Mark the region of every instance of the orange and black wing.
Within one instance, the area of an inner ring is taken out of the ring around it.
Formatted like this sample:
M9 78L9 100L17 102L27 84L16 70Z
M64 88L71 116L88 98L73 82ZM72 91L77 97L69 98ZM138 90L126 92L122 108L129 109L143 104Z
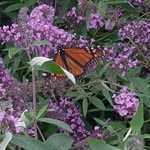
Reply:
M79 76L86 72L86 66L92 61L97 61L102 55L102 53L100 51L96 50L88 50L80 48L69 48L67 49L59 50L56 55L54 60L56 64L60 65L61 66L73 74L75 75L73 76ZM55 75L55 77L63 77L63 75Z

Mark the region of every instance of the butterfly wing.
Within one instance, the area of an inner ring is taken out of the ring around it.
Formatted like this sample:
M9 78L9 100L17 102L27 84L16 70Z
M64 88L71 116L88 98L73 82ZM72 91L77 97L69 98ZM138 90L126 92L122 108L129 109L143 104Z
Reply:
M60 50L56 55L54 60L56 64L60 65L61 66L76 76L80 76L81 75L85 72L86 72L86 66L92 61L97 61L98 58L102 56L102 53L100 51L96 50L88 50L80 48L70 48L62 50L63 52L63 54ZM64 76L62 75L58 75L60 76ZM57 74L56 77L58 77L58 76Z
M93 50L89 50L77 48L71 48L69 49L65 49L65 54L73 60L79 63L84 67L91 61L94 60L96 61L98 58L102 56L102 52L99 51L94 49Z

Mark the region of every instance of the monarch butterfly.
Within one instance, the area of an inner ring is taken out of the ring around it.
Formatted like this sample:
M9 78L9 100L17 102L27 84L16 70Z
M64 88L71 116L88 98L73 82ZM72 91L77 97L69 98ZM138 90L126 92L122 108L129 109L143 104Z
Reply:
M68 48L64 49L59 49L54 57L54 62L64 68L70 72L75 76L77 77L81 75L86 72L87 66L92 63L97 63L98 58L102 57L103 54L102 53L100 50L92 49L76 48ZM56 73L55 77L58 78L64 77L63 75L57 74Z

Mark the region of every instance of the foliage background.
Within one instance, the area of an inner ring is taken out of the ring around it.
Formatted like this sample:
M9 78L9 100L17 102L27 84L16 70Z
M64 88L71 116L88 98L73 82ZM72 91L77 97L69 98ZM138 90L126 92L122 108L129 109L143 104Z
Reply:
M118 71L111 68L111 62L105 60L99 63L95 70L78 79L76 85L72 85L68 80L59 83L55 82L48 87L50 90L51 95L45 96L42 92L41 88L45 89L39 81L41 80L41 71L36 71L35 74L37 82L36 84L37 90L37 97L38 101L37 103L36 118L42 133L46 139L45 142L39 135L39 139L35 139L25 135L14 135L8 146L8 149L17 149L16 146L29 150L33 149L38 150L56 150L60 149L64 150L75 149L79 149L80 143L72 146L73 139L68 134L58 133L58 128L61 128L69 130L70 128L66 123L53 120L40 121L39 118L43 118L47 111L48 99L51 98L63 96L71 97L73 101L80 110L83 119L88 129L91 130L95 126L99 126L104 133L105 133L111 136L105 140L103 140L90 138L82 142L85 144L84 149L98 150L100 146L103 149L111 150L124 149L138 149L144 145L144 149L150 149L149 140L150 137L149 132L150 111L149 113L150 101L150 94L149 57L145 57L141 59L142 64L132 69L128 70L126 75L124 76ZM95 0L90 2L86 12L87 19L86 22L88 22L88 17L91 12L91 8L94 4L104 17L109 17L108 10L110 7L115 8L123 8L124 13L119 22L121 24L118 28L117 24L111 31L103 29L105 28L88 30L85 22L74 26L73 29L66 29L70 32L74 32L78 35L82 35L88 38L95 38L95 45L101 45L101 47L110 47L121 41L117 31L125 24L133 20L149 20L149 2L145 0L146 8L129 4L126 0ZM16 78L19 82L24 83L27 79L29 82L29 97L32 97L32 92L31 88L33 88L32 83L33 82L32 73L26 53L17 48L12 44L1 44L0 49L0 54L4 59L5 64L12 76ZM132 119L127 119L119 116L113 109L113 94L118 92L120 88L124 87L125 85L130 89L135 91L140 100L140 105L138 111ZM39 3L43 3L43 1L38 2L35 0L11 0L9 1L4 1L0 2L0 25L9 25L17 20L18 11L24 6L29 7L30 11ZM55 1L55 5L53 2L45 1L45 3L54 5L56 10L56 14L54 21L55 25L61 28L66 28L66 22L61 17L67 13L73 6L78 6L78 1L62 0L60 1ZM32 122L34 116L32 111L26 114L29 122ZM2 134L1 136L2 141L7 141L6 136ZM58 69L53 69L57 72L61 71ZM54 68L53 64L48 67ZM139 141L139 145L137 145L136 141ZM44 44L42 40L40 45Z

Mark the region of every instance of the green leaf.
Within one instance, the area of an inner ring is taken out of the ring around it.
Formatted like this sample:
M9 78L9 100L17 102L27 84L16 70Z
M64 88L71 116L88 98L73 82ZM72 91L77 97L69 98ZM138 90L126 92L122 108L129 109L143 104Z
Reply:
M115 131L112 127L112 126L108 124L108 123L101 120L97 118L94 118L94 120L104 128L108 128L106 129L110 131L110 133L115 133Z
M116 130L119 129L125 129L126 127L124 123L125 122L119 121L112 121L108 124L110 124L112 128Z
M24 6L28 7L33 6L37 3L37 0L27 0L29 1L26 0L24 4Z
M48 105L46 105L42 107L39 111L36 117L37 120L47 111L48 107Z
M25 1L23 2L25 3L21 2L23 3L19 2L21 3L15 3L10 5L4 9L4 12L7 13L11 13L22 8L23 7L29 7L34 5L38 2L35 0L27 0Z
M107 71L110 64L109 63L105 65L100 69L98 75L99 73L99 77L102 77L106 71Z
M106 123L103 121L97 118L94 118L95 121L102 126L105 127Z
M60 5L64 6L61 8L62 10L61 14L62 12L62 16L64 12L66 14L68 10L69 9L76 6L76 1L65 0L61 0L60 2L59 0L59 5Z
M22 49L14 47L10 48L4 50L8 50L8 55L10 59L14 57L18 52L22 51Z
M130 80L135 88L139 90L141 92L147 94L149 94L148 85L149 87L148 83L148 80L142 78L136 77L134 78L130 78Z
M146 134L142 135L143 138L146 139L150 139L150 134Z
M2 142L0 142L0 150L6 150L7 147L12 138L12 134L10 132L6 132L8 133L5 133L5 136Z
M139 134L141 131L141 129L143 125L144 121L144 114L143 110L144 112L143 107L143 103L141 100L138 110L135 115L132 119L130 123L132 130L134 134Z
M59 66L52 61L46 61L48 62L44 62L38 69L42 71L44 71L50 73L63 74L64 74L63 70L59 67L61 66Z
M106 2L102 1L100 1L97 6L98 9L101 15L105 16L107 11L108 6Z
M6 8L4 10L5 13L9 13L13 11L19 10L20 8L24 6L22 3L16 3L11 5L10 5Z
M89 100L91 103L101 110L105 110L106 109L104 103L102 102L103 101L96 97L90 97Z
M46 140L45 144L48 145L46 146L52 148L52 150L70 150L73 142L73 139L70 137L64 134L55 134L51 136Z
M49 148L40 141L30 137L22 135L14 135L12 140L11 143L13 143L13 144L25 149L26 150L50 150L50 148Z
M147 79L145 79L137 77L135 78L130 78L131 84L135 89L137 89L138 92L136 93L140 93L137 95L141 98L139 99L142 99L144 104L148 107L150 107L150 91L149 93L150 89L149 80Z
M76 81L75 78L73 74L69 72L65 69L58 65L50 59L45 57L35 57L30 61L30 65L35 68L35 69L40 70L51 73L64 74L69 78L67 79L70 79L75 85Z
M55 125L60 128L64 128L63 129L68 131L71 132L72 132L72 130L69 125L62 121L56 119L48 118L41 118L37 121L42 122L43 122Z
M89 142L88 143L90 147L90 150L101 150L99 149L104 150L121 150L119 148L112 146L101 141L97 139L91 139L87 141Z
M144 79L139 77L136 77L128 79L130 80L132 86L136 89L137 89L138 93L137 91L138 95L143 102L147 107L150 107L150 91L149 93L150 89L149 80L148 79Z
M131 78L138 76L139 76L140 73L142 68L140 67L135 68L129 69L128 73L127 73L126 77L130 79Z
M82 102L83 113L84 117L86 117L88 109L88 100L85 98Z
M109 91L104 88L102 88L102 92L107 101L109 102L111 106L113 106L112 99L111 95L110 95Z
M128 1L126 0L114 0L116 1L112 0L106 0L108 1L104 1L109 5L115 5L124 4L128 4Z
M6 4L10 2L7 1L2 1L1 3L0 1L0 6Z
M38 41L34 41L32 45L34 46L38 46L49 45L49 41L45 40L36 40Z

